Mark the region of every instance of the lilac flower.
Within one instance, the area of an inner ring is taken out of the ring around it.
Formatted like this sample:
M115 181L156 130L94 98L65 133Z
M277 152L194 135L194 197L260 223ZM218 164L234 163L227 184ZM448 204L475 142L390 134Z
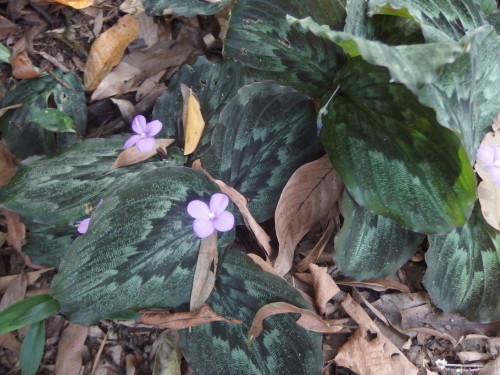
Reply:
M132 129L136 134L131 136L125 143L123 147L126 149L131 147L135 145L140 152L146 153L151 151L155 146L155 141L154 136L159 133L162 127L162 123L158 120L154 120L148 123L146 121L145 117L141 115L137 115L133 120L131 125Z
M484 145L479 147L477 154L477 160L486 166L486 170L492 180L496 185L500 185L500 146L494 145Z
M228 195L217 193L212 196L208 205L202 201L198 200L194 200L189 203L187 207L188 214L195 218L193 225L193 230L199 238L205 238L211 235L215 229L222 232L231 230L234 226L234 218L233 214L224 210L228 207L229 200Z
M90 217L76 223L78 224L77 230L80 234L84 234L87 232L90 222L91 217L90 219ZM96 208L100 206L103 202L103 199L101 199L96 206Z

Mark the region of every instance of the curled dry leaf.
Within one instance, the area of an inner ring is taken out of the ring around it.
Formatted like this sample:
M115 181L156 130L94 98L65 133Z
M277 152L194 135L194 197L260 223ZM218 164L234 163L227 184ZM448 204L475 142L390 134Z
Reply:
M85 341L87 337L89 328L76 324L70 323L62 332L59 342L54 371L55 375L77 375L81 373L83 369L82 356Z
M141 320L142 324L156 325L175 330L198 326L199 325L216 321L222 321L235 324L241 324L241 320L232 319L228 319L217 314L216 314L208 304L204 304L198 311L186 312L179 312L171 314L146 314L142 315Z
M205 124L201 111L199 100L189 87L185 84L181 84L180 87L183 98L183 110L182 115L184 130L184 155L188 155L194 152L198 145L204 130Z
M122 58L126 48L137 37L139 30L139 24L134 15L127 14L119 20L117 24L112 27L99 36L94 42L90 50L89 55L84 72L84 85L86 91L91 91L95 89L103 79Z
M94 5L94 0L53 0L53 2L55 2L68 6L72 7L76 9L80 9L88 7Z
M476 171L482 179L478 186L478 196L483 216L486 222L494 228L500 231L500 186L495 184L490 177L487 171L487 167L478 160L477 159L475 166ZM479 147L489 145L500 146L500 113L496 119L492 127L493 131L486 134Z
M279 274L284 275L291 269L296 245L311 228L332 211L340 195L342 188L342 181L332 165L327 155L317 160L302 166L293 174L283 190L278 203L275 216L276 233L279 243L279 252L274 265Z
M296 264L296 268L299 272L303 272L307 270L310 266L310 264L316 263L323 252L330 239L334 233L336 228L336 223L334 218L330 218L326 228L318 241L311 251L300 262Z
M24 49L11 57L10 61L12 69L12 74L15 78L20 79L28 79L38 77L42 75L39 71L35 69L28 55L28 50Z
M347 319L333 320L325 320L310 310L297 307L291 304L283 302L275 302L266 305L260 308L255 315L248 333L248 344L252 344L255 340L263 331L263 320L269 316L286 313L294 313L301 314L301 317L295 322L299 325L308 330L321 333L330 333L351 332L344 324Z
M0 141L0 186L3 186L9 183L9 182L15 173L17 164L15 156L11 153L2 141Z
M283 278L281 275L279 275L269 262L263 259L259 256L257 254L249 253L246 255L249 256L256 264L260 266L263 271L267 272L280 277Z
M157 154L157 148L165 148L172 144L175 141L172 139L155 139L155 148L151 151L147 153L143 153L138 150L135 146L124 150L119 155L112 165L109 170L129 165L132 165L148 159L153 156Z
M258 242L268 256L271 254L272 250L270 246L270 238L262 228L256 221L248 209L247 204L247 199L235 189L225 184L223 181L214 179L206 170L202 168L200 160L195 160L192 165L193 169L203 172L212 182L216 183L224 194L228 195L231 200L238 208L243 218L248 229L253 232Z
M326 305L329 300L338 293L340 292L340 290L335 282L332 278L328 273L326 267L320 267L314 264L310 264L310 270L312 277L313 281L313 285L315 293L315 301L317 309L320 314L324 314L326 310Z
M200 240L200 248L193 280L190 302L190 311L198 311L208 298L214 287L215 283L218 259L217 242L217 231L215 231L208 237Z

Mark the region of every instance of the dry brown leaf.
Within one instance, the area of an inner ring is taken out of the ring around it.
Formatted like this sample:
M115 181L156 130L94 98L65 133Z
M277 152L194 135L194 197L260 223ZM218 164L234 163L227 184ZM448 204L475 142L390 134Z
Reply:
M320 314L324 314L326 310L326 305L329 300L338 293L341 292L337 285L333 279L328 273L326 267L320 267L314 264L310 264L310 270L313 280L313 285L315 292L315 301L317 309Z
M82 362L82 355L84 344L88 334L88 327L70 323L63 331L58 344L58 348L54 370L56 375L77 375L81 373L83 365Z
M208 304L204 304L198 311L188 312L179 312L171 314L146 314L142 315L141 320L142 324L156 325L175 330L198 326L199 325L216 321L222 321L235 324L241 324L241 321L234 319L228 319L217 314L216 314Z
M275 217L276 232L279 243L279 252L274 265L280 275L286 274L292 267L295 247L307 232L333 210L342 189L342 182L326 154L319 159L298 168L287 183L281 194L276 210Z
M457 339L456 341L453 337L446 333L438 331L434 329L426 327L418 327L414 328L408 328L405 330L418 333L422 333L431 336L433 336L445 339L449 341L455 346L458 344Z
M217 231L215 231L208 237L200 240L200 248L194 275L190 301L190 311L198 311L208 298L214 287L215 283L218 259L217 238Z
M231 200L238 208L247 227L255 236L259 244L264 250L268 256L271 254L272 250L270 246L270 239L266 232L262 228L254 219L247 206L247 199L235 189L225 184L223 181L214 179L206 170L202 168L200 160L195 160L192 165L193 169L203 172L212 182L216 183L224 194L228 195Z
M485 362L491 360L494 356L490 353L483 353L475 351L470 351L468 352L458 352L457 355L462 363L475 362L480 362L478 361Z
M0 311L13 304L21 300L25 297L28 284L28 280L25 273L17 274L15 278L11 283L3 295L0 304Z
M1 15L0 16L0 39L4 39L6 36L15 31L17 27L16 24Z
M359 326L355 332L341 348L335 360L338 365L349 368L360 375L416 375L418 370L403 354L394 344L383 335L361 306L357 303L348 295L341 305L347 313Z
M47 269L43 269L26 273L27 278L28 282L28 285L32 285L43 273L53 270L55 268L45 268ZM5 292L10 284L17 276L18 275L6 275L8 276L4 276L0 277L0 294L6 293Z
M12 69L12 74L15 78L20 79L28 79L38 77L42 75L39 71L35 69L28 55L28 50L24 49L11 57L10 62Z
M94 5L94 0L47 0L59 3L76 9L80 9L88 7Z
M95 89L106 75L110 72L112 68L120 62L127 47L137 37L139 30L139 24L134 15L127 14L118 20L117 24L112 27L99 36L94 42L91 47L84 72L84 85L86 91L91 91Z
M20 252L22 251L22 247L25 243L26 233L26 228L24 224L20 219L20 215L12 211L4 209L2 212L6 219L8 231L7 232L7 243L15 249L16 251Z
M316 244L311 250L295 267L299 272L303 272L309 269L310 264L316 263L321 255L322 255L325 248L332 236L335 230L336 226L335 220L333 218L329 218L327 226L320 238Z
M14 175L17 167L17 162L15 157L8 149L2 141L0 141L0 186L3 186L9 183L9 182Z
M382 292L387 290L392 289L400 291L404 293L410 293L409 288L405 285L385 278L383 279L370 279L362 281L358 281L351 279L343 279L342 281L336 282L340 285L345 285L358 288L367 288L375 291Z
M17 354L19 354L20 350L21 344L11 332L6 332L8 333L0 334L0 347L3 347L8 349Z
M135 164L148 159L153 156L157 154L157 148L165 148L172 144L175 141L172 139L155 139L155 148L151 151L147 153L143 153L138 150L135 146L126 149L120 153L109 170L112 170L121 167L129 165Z
M500 374L500 356L496 356L498 357L494 360L489 362L479 371L478 375L496 375Z
M487 167L478 160L477 161L474 167L476 171L482 179L478 186L478 196L483 216L486 222L496 229L500 231L500 187L493 182L487 171ZM500 136L499 132L500 124L500 115L499 113L492 126L493 131L486 134L479 147L489 145L500 146Z
M110 100L118 107L121 116L126 123L132 123L134 116L135 118L136 112L135 107L133 103L130 100L111 98Z
M301 317L295 322L304 328L315 332L328 333L351 332L343 325L346 321L345 319L337 320L325 320L313 312L307 309L300 308L291 304L283 302L273 302L275 303L270 303L260 308L255 315L248 333L248 344L252 344L255 340L263 331L263 323L264 319L270 316L286 313L294 313L301 314Z
M182 117L184 129L184 155L188 155L194 152L198 145L204 130L205 124L201 111L199 100L190 88L181 82L180 88L183 99L183 108Z
M284 278L280 275L279 275L269 262L263 259L259 256L257 254L249 253L246 255L249 256L256 264L260 266L263 271L267 272L279 277Z
M144 8L142 0L125 0L119 7L120 10L125 13L136 14L144 12Z

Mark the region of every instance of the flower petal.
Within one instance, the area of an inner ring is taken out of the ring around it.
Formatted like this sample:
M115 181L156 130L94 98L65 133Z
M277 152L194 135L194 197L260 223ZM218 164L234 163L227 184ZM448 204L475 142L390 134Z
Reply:
M187 207L187 211L189 215L196 219L202 219L209 220L209 216L210 212L209 208L206 203L200 200L194 200L189 203Z
M84 234L87 232L89 226L90 220L90 218L87 218L83 220L79 223L77 230L79 233Z
M213 233L214 229L214 227L211 220L207 219L195 219L193 223L193 230L198 237L201 238L205 238L209 236Z
M139 151L143 153L147 153L151 151L155 148L155 139L153 138L143 138L137 142L136 146Z
M227 208L229 201L229 199L227 195L220 193L216 193L211 196L210 203L209 202L210 211L216 215L217 216L221 213Z
M138 141L142 139L142 137L141 136L136 134L137 135L132 135L125 143L123 147L125 149L129 148L135 145Z
M490 167L494 165L495 157L496 146L490 145L484 145L479 147L477 154L477 160L486 166Z
M146 125L146 132L145 132L148 137L152 137L159 133L162 128L162 123L158 120L153 120Z
M139 134L145 133L147 129L147 125L145 117L141 115L137 115L133 120L131 126L133 131Z
M500 186L500 168L498 167L492 167L489 171L489 175L494 184Z
M225 211L215 217L212 221L214 228L219 231L224 232L231 230L234 226L235 220L233 214L227 211Z

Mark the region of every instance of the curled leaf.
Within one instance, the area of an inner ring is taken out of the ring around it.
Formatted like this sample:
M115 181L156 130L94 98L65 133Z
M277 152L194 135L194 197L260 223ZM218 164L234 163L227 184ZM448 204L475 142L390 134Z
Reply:
M145 153L139 151L136 147L132 147L128 148L121 152L112 165L109 170L111 170L125 166L130 165L136 164L140 162L148 159L153 156L157 154L157 150L160 148L165 148L171 145L175 141L172 139L155 139L155 147L149 152Z
M320 267L314 264L310 264L310 269L313 281L313 285L315 292L315 302L317 307L320 314L324 314L326 310L326 305L329 300L338 293L341 292L337 285L333 279L328 273L326 267Z
M15 174L17 164L15 156L10 152L3 142L0 141L0 186L3 186L7 184Z
M198 256L195 272L193 278L193 283L190 302L190 311L198 311L208 298L214 287L215 283L218 259L217 242L217 231L214 231L211 235L200 240L200 250Z
M12 74L15 78L20 79L28 79L38 77L42 75L33 65L28 55L28 50L24 49L11 57L10 61L12 68Z
M189 155L195 151L200 141L205 125L201 112L200 104L199 100L190 88L186 84L181 84L180 87L184 102L182 115L184 130L184 155Z

